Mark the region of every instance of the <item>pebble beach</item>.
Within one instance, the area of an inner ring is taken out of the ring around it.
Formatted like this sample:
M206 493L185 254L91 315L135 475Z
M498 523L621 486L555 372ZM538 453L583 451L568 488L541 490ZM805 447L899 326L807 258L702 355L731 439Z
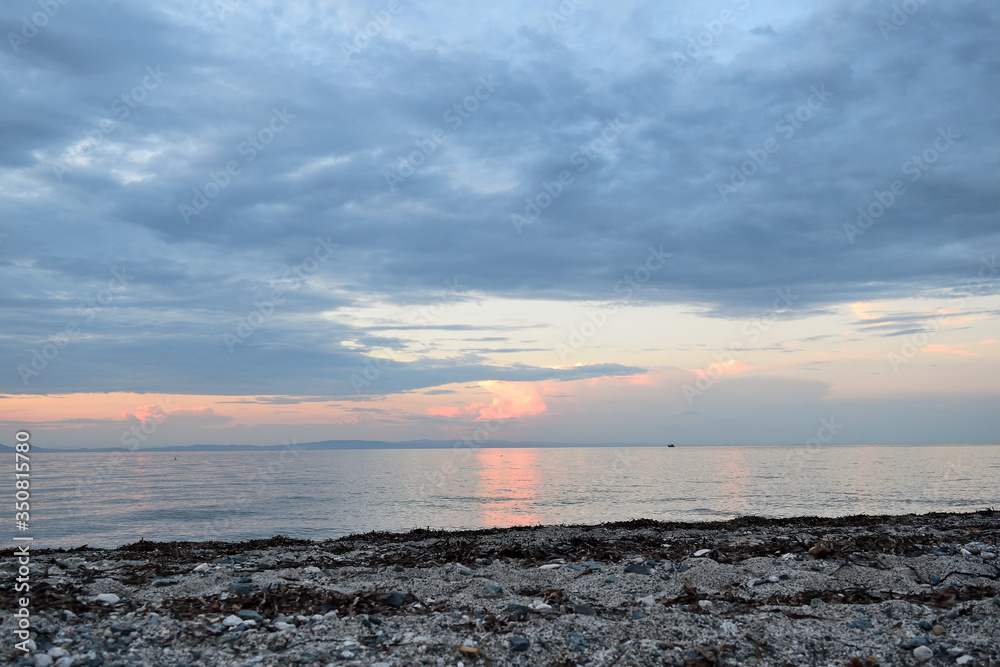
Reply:
M986 509L975 513L778 519L744 517L726 522L668 523L645 520L589 526L538 526L453 532L368 533L322 542L281 537L243 542L139 542L112 549L36 550L31 553L31 638L19 647L10 606L0 612L4 640L0 661L6 664L47 666L190 665L496 666L727 665L1000 665L1000 514ZM17 560L9 548L3 558L3 599L13 600Z

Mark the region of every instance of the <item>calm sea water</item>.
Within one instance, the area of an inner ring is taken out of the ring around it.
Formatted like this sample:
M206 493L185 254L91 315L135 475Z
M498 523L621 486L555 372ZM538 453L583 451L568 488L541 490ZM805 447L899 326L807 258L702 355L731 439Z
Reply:
M1000 446L692 447L664 448L506 448L470 450L375 450L163 453L155 452L33 454L32 472L32 532L36 547L113 546L144 540L239 540L283 534L302 538L321 539L374 530L404 531L419 527L454 529L532 524L586 523L643 518L686 521L730 518L750 514L771 517L973 510L1000 506Z

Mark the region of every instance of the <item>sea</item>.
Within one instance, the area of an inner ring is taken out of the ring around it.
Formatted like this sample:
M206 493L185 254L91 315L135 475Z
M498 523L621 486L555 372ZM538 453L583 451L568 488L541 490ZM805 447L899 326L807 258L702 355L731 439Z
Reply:
M846 446L524 447L436 449L306 450L229 451L32 453L30 534L34 548L114 547L144 539L158 541L248 540L280 535L317 540L373 531L408 531L415 528L458 529L547 524L587 524L643 518L666 521L720 520L749 515L773 517L922 513L1000 508L1000 445Z

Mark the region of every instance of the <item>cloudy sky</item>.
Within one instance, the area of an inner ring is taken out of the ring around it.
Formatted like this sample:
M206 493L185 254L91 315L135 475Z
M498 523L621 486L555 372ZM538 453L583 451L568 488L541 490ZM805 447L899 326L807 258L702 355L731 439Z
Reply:
M453 439L484 433L502 440L710 444L997 442L1000 389L1000 219L1000 5L989 0L943 2L722 0L706 2L511 1L463 6L436 0L309 1L171 0L155 3L13 0L0 7L0 138L0 417L8 444L16 428L32 428L35 444L56 447L117 445L140 433L142 446L200 443L274 444L329 439Z

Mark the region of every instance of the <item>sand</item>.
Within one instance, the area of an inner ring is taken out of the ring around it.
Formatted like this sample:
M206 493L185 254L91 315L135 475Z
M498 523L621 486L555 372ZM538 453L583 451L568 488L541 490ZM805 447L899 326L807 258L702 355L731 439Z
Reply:
M138 543L116 548L32 551L32 632L28 655L17 648L10 604L1 614L4 641L0 660L27 665L490 665L692 665L1000 665L1000 513L983 513L767 520L751 517L716 523L663 523L643 520L594 526L551 526L455 532L374 533L318 542L282 538L235 543ZM16 558L4 557L4 600L12 600Z

